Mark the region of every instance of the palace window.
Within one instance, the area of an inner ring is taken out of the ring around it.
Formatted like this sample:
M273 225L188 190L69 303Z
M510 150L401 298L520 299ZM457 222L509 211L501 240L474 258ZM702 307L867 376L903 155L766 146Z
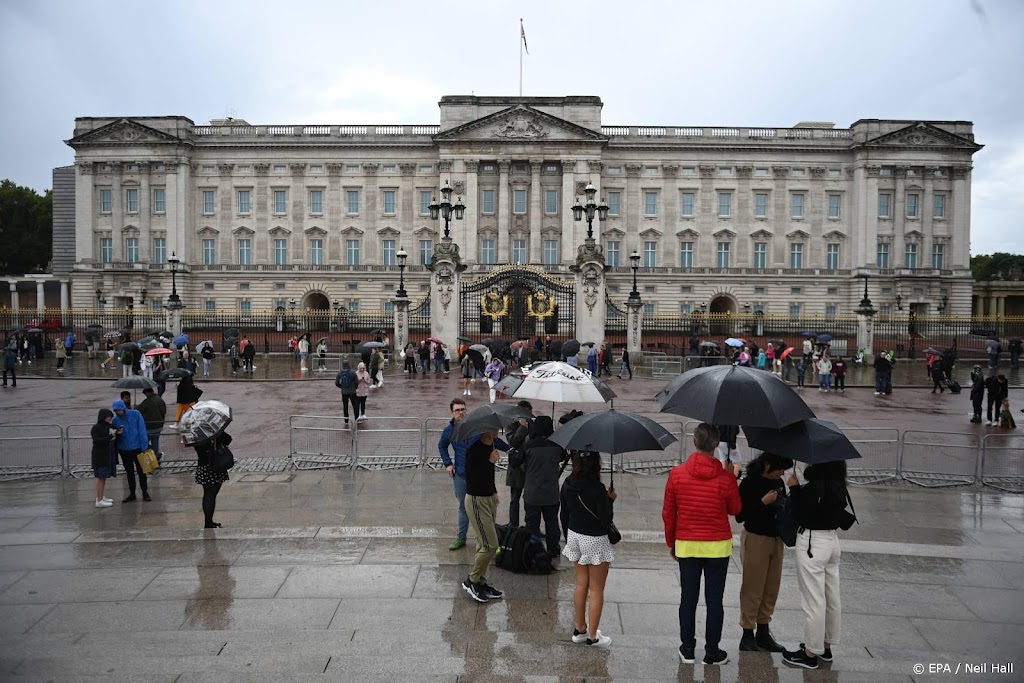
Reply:
M694 245L692 241L685 241L680 243L680 267L684 269L693 268L693 247Z
M356 266L360 265L360 241L357 239L347 239L346 244L347 264L351 266Z
M558 240L553 239L544 240L543 248L544 264L550 266L557 265L559 262L559 244Z
M126 212L130 214L138 213L139 209L139 198L138 189L128 189L126 192Z
M644 192L644 215L650 217L657 216L657 192Z
M347 210L347 214L355 215L359 213L359 190L346 190Z
M690 217L694 216L695 194L692 192L681 192L681 215L685 217Z
M213 215L215 212L215 191L211 190L203 190L203 215Z
M794 193L791 197L791 218L803 218L805 205L805 195L802 193Z
M397 264L396 255L396 242L392 239L387 239L382 241L382 265L389 266L393 266Z
M643 267L657 267L657 241L645 241L643 245Z
M323 214L323 190L310 190L310 214Z
M287 239L274 239L274 264L280 266L287 265L288 261L288 254Z
M755 204L754 213L755 217L763 218L767 217L768 211L768 193L755 193Z
M278 215L282 215L286 213L287 209L287 193L283 190L274 190L274 213Z
M558 190L545 190L545 214L556 214L558 211Z
M837 243L829 243L826 247L826 269L836 269L840 268L840 245Z
M608 267L618 267L620 264L620 242L616 240L606 241L605 249Z
M166 210L166 192L164 188L153 188L153 214L164 214Z
M238 200L238 214L248 214L251 212L250 197L250 192L247 190L239 190L237 194Z
M419 241L420 255L420 261L421 265L428 265L432 262L433 241L428 239Z
M137 263L139 260L139 238L135 237L128 237L125 241L125 249L126 261L129 263Z
M717 245L717 268L730 268L731 243L727 242L719 242Z
M310 240L310 265L324 265L324 256L323 239L315 238Z
M608 197L609 215L616 216L620 215L621 209L621 193L617 191L608 192Z
M212 265L216 263L216 255L215 240L207 238L202 240L203 260L203 265Z
M719 209L718 213L719 217L727 217L731 216L731 204L732 192L719 192L718 195L719 205Z
M153 238L152 244L153 250L153 263L161 264L167 261L166 252L166 239L161 237L159 238Z
M759 269L765 269L767 261L767 242L756 242L754 245L754 268Z
M890 251L888 243L880 242L877 245L877 252L876 263L878 268L883 269L890 268Z
M252 261L252 244L250 238L242 238L237 240L238 252L238 265L251 265Z
M112 191L109 189L100 189L100 212L108 214L112 212Z

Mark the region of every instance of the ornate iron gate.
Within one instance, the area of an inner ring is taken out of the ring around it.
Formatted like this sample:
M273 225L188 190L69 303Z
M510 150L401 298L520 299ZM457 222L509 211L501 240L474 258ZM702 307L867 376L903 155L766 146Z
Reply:
M475 340L484 337L497 337L511 341L521 337L550 336L554 338L569 339L575 334L575 282L552 277L540 268L522 265L503 266L487 276L470 281L462 281L461 290L460 333Z

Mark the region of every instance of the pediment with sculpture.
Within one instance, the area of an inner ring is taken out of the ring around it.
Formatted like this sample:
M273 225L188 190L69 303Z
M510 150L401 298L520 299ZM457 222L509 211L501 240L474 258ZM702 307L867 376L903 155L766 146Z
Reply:
M502 140L546 143L553 142L582 141L605 142L606 138L598 132L525 105L517 105L466 123L436 135L435 141L498 141Z

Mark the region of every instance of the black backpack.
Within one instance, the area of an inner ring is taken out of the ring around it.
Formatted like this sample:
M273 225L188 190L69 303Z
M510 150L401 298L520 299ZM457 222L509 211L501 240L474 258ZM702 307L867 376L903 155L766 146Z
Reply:
M514 573L548 574L554 571L549 557L543 542L537 536L529 534L524 528L497 524L496 528L499 545L495 562L496 566Z

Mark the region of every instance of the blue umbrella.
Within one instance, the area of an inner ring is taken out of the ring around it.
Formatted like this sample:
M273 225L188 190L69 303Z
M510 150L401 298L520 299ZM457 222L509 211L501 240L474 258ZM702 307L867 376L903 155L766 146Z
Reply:
M816 335L818 334L812 331L804 331L802 334L803 337L807 337L809 338L818 336Z
M817 341L820 343L830 343L832 340L832 335L822 333L817 336Z
M744 343L742 340L734 338L729 338L725 340L725 344L731 347L743 347Z
M189 338L186 333L182 333L182 334L172 340L172 344L176 347L180 348L189 345Z

